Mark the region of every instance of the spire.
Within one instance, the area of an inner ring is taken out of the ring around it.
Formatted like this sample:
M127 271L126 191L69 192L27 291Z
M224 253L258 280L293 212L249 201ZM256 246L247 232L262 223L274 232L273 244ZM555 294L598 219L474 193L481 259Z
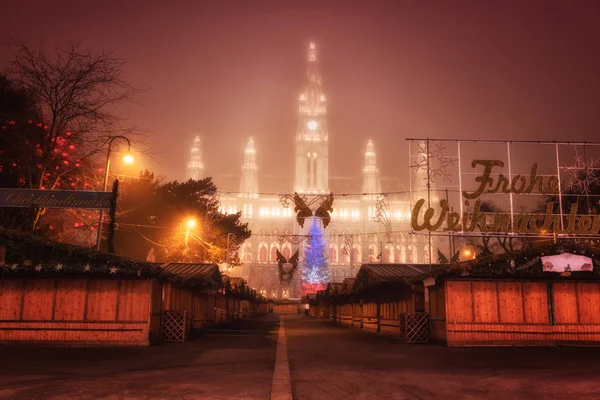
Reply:
M193 142L193 145L191 149L191 153L190 160L187 166L187 179L200 180L204 178L204 165L202 161L200 145L200 137L196 136Z
M317 62L316 44L314 42L310 42L309 44L308 57L308 62L310 63Z
M250 137L244 152L244 163L242 167L242 175L240 185L240 191L242 196L247 197L258 197L258 187L257 170L255 145L252 137Z
M296 138L296 177L295 190L301 193L328 193L328 133L326 125L326 97L323 91L322 81L319 73L315 43L311 41L308 45L307 79L299 96L298 123Z
M376 193L380 193L381 189L381 185L380 181L379 172L376 161L376 155L374 151L374 146L372 140L369 140L367 144L365 155L365 164L363 168L363 193L370 194Z

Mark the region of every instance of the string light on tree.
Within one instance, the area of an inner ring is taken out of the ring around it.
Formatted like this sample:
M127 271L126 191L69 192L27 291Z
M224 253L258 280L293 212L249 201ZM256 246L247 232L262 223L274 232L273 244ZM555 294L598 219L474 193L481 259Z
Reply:
M312 222L309 233L310 239L306 247L303 262L302 280L304 293L314 293L319 290L324 290L327 284L330 280L329 271L327 263L326 250L325 243L323 238L319 220L316 218L312 218Z

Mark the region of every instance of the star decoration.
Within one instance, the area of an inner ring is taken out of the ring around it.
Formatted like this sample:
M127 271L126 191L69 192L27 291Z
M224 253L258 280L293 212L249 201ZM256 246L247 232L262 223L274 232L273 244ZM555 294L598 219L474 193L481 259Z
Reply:
M87 263L84 267L84 272L89 272L91 270L91 266L88 264Z
M42 266L43 265L39 264L35 267L36 272L37 270L38 272L42 270Z
M59 271L63 269L63 264L58 263L55 268L57 270L55 271Z
M18 266L18 264L12 264L11 266L11 270L15 270Z
M572 165L566 165L564 169L570 175L566 187L567 190L573 190L589 196L593 190L593 187L600 185L600 159L594 159L586 160L583 154L579 154L576 147L575 152L574 161Z
M116 274L118 270L119 269L115 267L111 267L110 270L110 274Z
M430 143L429 148L425 142L421 142L418 146L417 152L418 156L414 163L416 167L416 171L423 170L429 173L429 178L432 182L436 182L436 178L440 178L444 181L450 182L451 173L447 170L451 167L454 167L456 162L455 158L444 155L445 148L441 142L436 142Z

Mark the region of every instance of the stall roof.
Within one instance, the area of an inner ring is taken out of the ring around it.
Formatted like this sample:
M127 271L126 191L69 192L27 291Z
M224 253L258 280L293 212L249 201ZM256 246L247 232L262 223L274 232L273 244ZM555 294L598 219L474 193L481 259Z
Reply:
M27 233L4 229L0 227L0 276L15 277L37 277L41 278L82 275L86 277L117 277L125 275L143 278L154 277L170 278L158 265L101 252L88 248L52 241L42 237Z
M200 286L209 287L212 289L218 289L224 286L223 285L221 274L218 265L213 263L167 263L165 264L161 264L162 269L180 279L183 283L195 286Z
M344 285L343 283L336 283L330 282L330 284L329 282L325 291L327 296L334 296L339 294L343 291Z
M390 283L396 283L409 284L415 281L429 273L442 267L441 265L419 264L363 264L358 273L353 286L353 291L363 290L373 286Z

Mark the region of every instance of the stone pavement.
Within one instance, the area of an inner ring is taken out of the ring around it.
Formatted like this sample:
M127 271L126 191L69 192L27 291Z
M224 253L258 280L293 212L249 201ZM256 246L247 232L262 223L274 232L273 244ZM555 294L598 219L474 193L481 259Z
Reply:
M596 368L600 365L600 348L538 348L516 347L494 348L450 348L428 345L405 345L394 339L298 315L283 315L284 329L280 329L278 315L269 316L241 322L232 327L211 331L202 337L182 344L163 344L147 348L69 348L0 346L0 399L205 399L209 400L240 399L270 400L271 388L276 398L288 398L285 388L290 388L295 400L362 399L600 399L600 379ZM286 347L276 345L281 343L284 334Z
M294 397L299 400L334 399L443 399L447 400L456 399L600 399L600 378L597 370L600 365L600 348L540 348L518 347L474 348L452 348L430 345L406 345L394 339L348 327L343 327L324 320L284 315Z
M209 332L204 336L182 344L162 344L146 348L75 348L0 346L0 399L35 399L43 400L66 399L238 399L268 399L271 385L277 340L278 316L269 316L240 322L229 328Z

